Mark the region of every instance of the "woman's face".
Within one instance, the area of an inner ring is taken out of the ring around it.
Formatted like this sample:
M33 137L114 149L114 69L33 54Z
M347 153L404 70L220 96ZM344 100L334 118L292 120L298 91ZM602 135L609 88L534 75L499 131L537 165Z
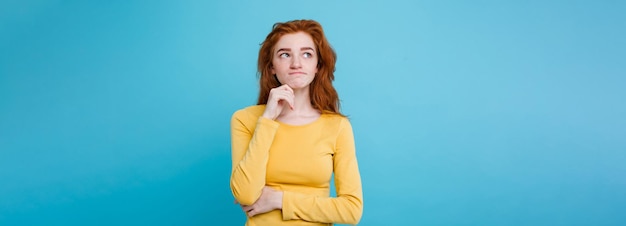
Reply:
M280 83L289 85L293 89L298 89L307 88L314 78L318 70L317 66L318 60L317 51L311 36L303 32L296 32L298 33L287 34L283 35L276 44L273 51L272 64L271 72L276 75Z

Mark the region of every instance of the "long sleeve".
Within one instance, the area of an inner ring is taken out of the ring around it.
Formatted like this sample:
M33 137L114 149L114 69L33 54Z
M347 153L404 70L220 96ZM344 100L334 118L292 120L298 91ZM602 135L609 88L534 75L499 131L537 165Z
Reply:
M241 110L234 113L231 119L231 143L232 159L231 190L235 198L240 204L247 205L251 205L260 197L262 190L266 183L266 170L269 157L269 150L271 146L279 124L272 120L261 117L257 117L247 112Z
M356 157L354 140L352 128L348 120L344 118L341 123L337 138L333 160L333 165L335 180L335 184L337 197L323 197L287 191L284 191L282 212L283 220L287 220L298 219L307 221L320 222L353 224L357 224L362 216L363 204L363 197L361 184L361 180Z

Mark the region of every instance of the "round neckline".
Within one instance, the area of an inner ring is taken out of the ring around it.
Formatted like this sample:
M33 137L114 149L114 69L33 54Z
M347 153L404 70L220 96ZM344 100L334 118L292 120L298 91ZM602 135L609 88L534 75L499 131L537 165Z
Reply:
M276 120L281 126L285 126L295 128L304 127L315 124L320 121L321 121L321 118L324 117L325 114L319 114L321 115L314 120L310 122L303 124L299 125L295 125L286 123Z

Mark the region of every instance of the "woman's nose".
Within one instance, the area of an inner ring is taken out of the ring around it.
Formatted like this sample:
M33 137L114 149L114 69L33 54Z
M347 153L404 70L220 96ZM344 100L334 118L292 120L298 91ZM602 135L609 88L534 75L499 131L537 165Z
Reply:
M293 57L291 63L290 67L291 66L293 68L300 68L301 66L300 59L297 55L296 57Z

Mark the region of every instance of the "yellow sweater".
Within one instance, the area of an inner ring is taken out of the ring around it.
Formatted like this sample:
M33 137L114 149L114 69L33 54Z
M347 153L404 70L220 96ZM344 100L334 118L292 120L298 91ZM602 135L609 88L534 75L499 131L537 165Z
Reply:
M284 192L282 210L277 210L247 218L247 225L251 226L298 225L329 225L333 223L356 224L361 218L363 206L361 180L359 173L351 124L345 117L333 114L322 114L319 119L309 124L294 126L261 117L266 105L249 106L234 113L231 120L232 161L231 190L236 200L243 205L253 204L260 196L262 188L266 185ZM330 197L330 180L333 172L337 197Z

